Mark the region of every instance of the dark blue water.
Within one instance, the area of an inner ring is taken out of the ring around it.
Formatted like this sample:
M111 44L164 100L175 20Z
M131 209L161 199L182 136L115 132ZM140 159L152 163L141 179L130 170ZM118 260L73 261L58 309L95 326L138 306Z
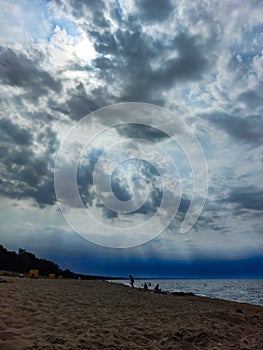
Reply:
M150 289L153 289L158 282L162 290L172 292L191 292L197 295L205 296L222 299L259 305L263 305L263 279L225 279L184 279L144 279L136 280L135 278L135 287L142 287L145 281L147 284L151 283ZM129 285L129 281L127 280L112 281Z

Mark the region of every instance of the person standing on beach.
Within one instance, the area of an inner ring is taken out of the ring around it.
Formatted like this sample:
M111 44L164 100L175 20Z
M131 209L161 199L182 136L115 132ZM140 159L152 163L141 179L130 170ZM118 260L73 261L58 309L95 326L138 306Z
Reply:
M134 277L131 275L129 275L131 287L134 288Z

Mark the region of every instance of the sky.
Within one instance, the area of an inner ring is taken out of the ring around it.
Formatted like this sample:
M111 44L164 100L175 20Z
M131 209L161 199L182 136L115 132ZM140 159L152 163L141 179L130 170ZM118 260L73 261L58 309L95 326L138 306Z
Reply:
M262 181L263 159L263 1L217 1L201 0L197 2L169 0L77 0L0 0L0 244L11 250L25 249L79 273L119 276L184 277L263 277L263 188Z

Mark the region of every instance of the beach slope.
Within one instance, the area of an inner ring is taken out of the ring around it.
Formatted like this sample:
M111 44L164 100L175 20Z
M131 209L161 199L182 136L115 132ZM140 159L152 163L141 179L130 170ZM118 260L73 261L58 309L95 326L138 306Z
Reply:
M0 283L0 350L34 350L123 349L181 349L185 350L206 349L263 349L263 307L252 305L188 295L160 295L135 289L122 285L100 281L91 281L7 278L8 283Z

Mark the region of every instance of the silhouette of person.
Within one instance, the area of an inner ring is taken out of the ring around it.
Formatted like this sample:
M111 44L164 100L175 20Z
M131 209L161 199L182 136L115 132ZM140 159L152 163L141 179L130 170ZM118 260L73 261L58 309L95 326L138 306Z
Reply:
M154 289L155 294L156 293L160 293L161 291L161 290L159 286L159 284L157 284Z
M134 277L131 275L129 275L130 280L130 284L133 289L134 287Z

